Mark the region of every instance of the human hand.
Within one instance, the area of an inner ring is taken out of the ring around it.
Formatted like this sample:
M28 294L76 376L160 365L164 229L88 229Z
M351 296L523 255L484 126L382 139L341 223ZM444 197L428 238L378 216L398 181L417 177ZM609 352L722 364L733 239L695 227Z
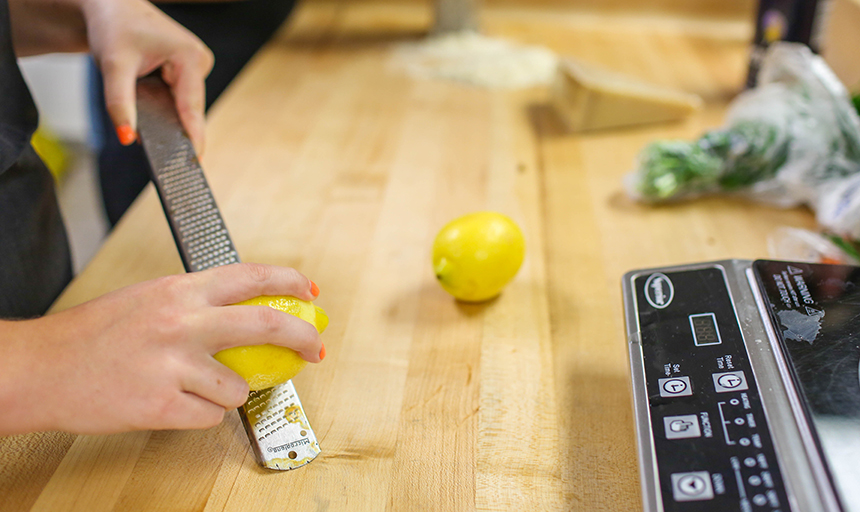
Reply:
M99 434L142 429L188 429L213 427L222 421L225 411L241 406L247 399L248 385L241 377L216 361L211 355L229 347L267 343L290 347L310 362L320 362L321 341L314 326L295 317L268 307L229 305L261 295L291 295L304 300L314 300L311 281L293 269L255 264L235 264L196 273L170 276L129 286L70 309L35 320L0 322L0 404L5 411L0 417L0 435L43 430L62 430L76 433Z
M198 154L202 154L204 143L205 79L215 62L212 52L193 34L145 0L8 0L14 49L19 57L45 53L90 51L101 69L104 80L106 106L116 128L121 143L128 145L136 140L137 119L135 97L137 79L159 69L164 80L170 85L181 121Z
M214 64L213 54L198 38L145 0L87 0L83 4L90 50L103 75L106 108L116 128L119 141L126 146L133 143L137 138L136 85L137 79L159 69L162 77L172 90L179 117L198 155L202 154L204 146L205 79Z

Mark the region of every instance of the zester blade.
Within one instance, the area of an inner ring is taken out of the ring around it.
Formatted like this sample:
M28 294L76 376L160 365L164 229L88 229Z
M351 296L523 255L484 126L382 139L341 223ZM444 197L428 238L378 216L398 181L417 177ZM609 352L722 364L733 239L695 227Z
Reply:
M239 257L207 182L191 142L182 129L171 92L164 81L154 75L139 80L137 88L138 130L150 167L150 172L186 270L192 272L239 262ZM306 416L292 382L288 382L266 390L251 392L247 402L238 412L260 465L271 469L282 470L296 469L312 461L320 452L319 444Z

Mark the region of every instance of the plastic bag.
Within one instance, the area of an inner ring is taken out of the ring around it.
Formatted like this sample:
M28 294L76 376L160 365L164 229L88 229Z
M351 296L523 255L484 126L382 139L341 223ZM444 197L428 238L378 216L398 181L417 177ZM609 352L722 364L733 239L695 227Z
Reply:
M764 60L757 87L744 92L732 102L723 128L705 133L698 141L658 141L645 148L639 156L637 169L627 177L628 192L632 197L647 202L663 202L713 193L735 193L784 207L806 204L816 212L818 221L826 230L853 239L860 239L860 119L845 88L822 60L802 44L780 43L771 46Z
M836 236L792 227L780 227L768 236L768 248L769 256L774 259L803 262L835 264L860 265L860 255L853 244Z

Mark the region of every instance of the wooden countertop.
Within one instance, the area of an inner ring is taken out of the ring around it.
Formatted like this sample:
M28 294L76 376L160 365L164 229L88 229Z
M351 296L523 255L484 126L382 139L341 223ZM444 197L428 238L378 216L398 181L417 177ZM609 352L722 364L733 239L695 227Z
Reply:
M701 94L708 103L704 111L684 123L575 136L562 133L546 104L546 91L495 92L446 82L414 81L388 66L393 44L419 39L429 25L429 7L409 3L305 3L285 31L256 58L212 112L204 167L243 260L294 266L315 280L322 291L318 302L330 315L325 363L305 370L294 381L324 452L314 463L292 472L270 472L257 466L236 413L208 432L140 432L107 437L48 433L0 439L0 510L160 510L632 510L641 506L620 287L622 274L630 269L706 260L766 257L766 236L779 225L813 227L812 215L802 210L778 210L733 199L713 198L654 209L634 204L624 196L622 181L640 149L654 138L692 138L721 121L724 108L743 82L751 27L743 20L526 9L500 5L486 7L485 32L545 46L626 73ZM485 208L512 215L526 233L528 252L523 269L499 299L483 305L459 305L435 283L428 253L439 227L458 215ZM183 270L157 199L150 188L136 204L85 271L69 287L55 308L66 308L121 286Z

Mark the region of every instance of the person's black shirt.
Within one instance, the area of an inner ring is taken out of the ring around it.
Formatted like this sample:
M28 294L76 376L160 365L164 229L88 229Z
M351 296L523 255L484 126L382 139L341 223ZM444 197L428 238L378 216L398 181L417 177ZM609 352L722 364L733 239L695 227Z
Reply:
M26 318L41 315L47 310L72 277L71 261L67 238L56 200L52 176L29 143L38 123L38 116L35 105L18 67L12 44L7 0L0 0L0 318Z

